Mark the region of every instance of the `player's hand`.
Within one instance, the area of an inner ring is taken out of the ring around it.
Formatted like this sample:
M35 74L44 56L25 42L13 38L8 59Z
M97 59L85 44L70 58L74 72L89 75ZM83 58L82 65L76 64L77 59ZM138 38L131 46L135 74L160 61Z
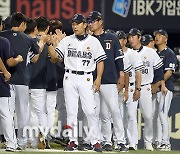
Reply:
M125 83L124 82L124 78L121 78L121 76L118 80L117 84L118 92L122 91L124 87Z
M11 74L7 71L4 73L5 81L9 81L11 77Z
M23 57L20 55L19 55L16 57L20 63L21 62L23 61Z
M133 100L136 101L140 98L140 91L136 89L135 90L133 97Z
M124 94L124 102L126 103L129 97L128 92L129 91L125 91Z
M62 30L58 29L55 30L56 33L58 42L60 42L65 36L66 38L66 33L64 33L66 32L62 33Z
M97 77L95 81L94 80L93 88L95 92L99 92L101 83L101 78Z
M169 90L165 87L167 86L161 86L161 90L164 95L166 95L168 91Z
M152 94L156 94L158 90L158 86L156 84L152 84L151 86L151 90Z

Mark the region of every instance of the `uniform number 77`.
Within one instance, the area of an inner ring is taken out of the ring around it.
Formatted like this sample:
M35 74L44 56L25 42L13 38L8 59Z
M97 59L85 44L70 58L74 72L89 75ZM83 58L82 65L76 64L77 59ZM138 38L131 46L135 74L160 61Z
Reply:
M90 62L90 60L82 60L83 64L83 66L88 66Z

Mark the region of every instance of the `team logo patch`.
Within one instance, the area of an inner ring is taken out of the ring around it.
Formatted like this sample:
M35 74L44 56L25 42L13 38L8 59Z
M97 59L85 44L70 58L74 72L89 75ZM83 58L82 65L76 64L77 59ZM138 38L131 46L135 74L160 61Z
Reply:
M130 92L133 92L133 89L130 89Z
M87 81L90 81L90 78L87 78Z
M90 51L91 48L89 46L86 48L88 52L89 51Z
M150 88L147 88L148 91L150 91Z
M68 76L66 76L65 79L66 81L68 78Z

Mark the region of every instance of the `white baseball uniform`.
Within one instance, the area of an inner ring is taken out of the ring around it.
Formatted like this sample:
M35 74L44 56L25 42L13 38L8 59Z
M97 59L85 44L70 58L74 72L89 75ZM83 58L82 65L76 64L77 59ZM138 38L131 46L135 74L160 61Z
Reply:
M144 120L145 124L144 129L144 140L145 146L149 144L150 145L152 144L153 132L153 107L152 102L151 83L152 83L154 76L154 70L159 69L163 64L160 58L154 49L148 47L142 46L138 51L139 54L143 63L144 67L142 70L142 78L141 89L141 93L139 101L140 107Z
M63 84L64 90L65 100L67 112L67 124L73 129L75 125L77 125L78 102L79 97L80 97L82 108L86 116L88 121L89 127L93 132L90 137L92 137L91 144L93 145L98 142L98 120L97 116L95 112L95 106L96 108L93 92L93 79L92 72L96 69L96 64L106 59L106 55L99 41L94 37L89 35L83 40L79 41L74 34L64 38L58 45L55 50L57 52L60 59L64 59L65 68L65 72ZM75 144L77 144L77 132L74 128L72 136L69 132L69 137L70 141L75 141Z
M134 101L133 98L134 90L135 92L136 71L141 71L143 67L143 64L141 59L139 55L135 50L128 48L127 49L124 53L125 59L124 57L124 61L125 63L127 57L133 67L130 72L129 75L129 84L128 93L129 97L126 103L125 103L122 101L123 97L120 93L119 96L119 103L121 110L123 109L122 114L124 111L124 123L127 140L129 145L137 145L138 143L138 139L137 120L137 109L138 101ZM126 63L123 64L126 66Z

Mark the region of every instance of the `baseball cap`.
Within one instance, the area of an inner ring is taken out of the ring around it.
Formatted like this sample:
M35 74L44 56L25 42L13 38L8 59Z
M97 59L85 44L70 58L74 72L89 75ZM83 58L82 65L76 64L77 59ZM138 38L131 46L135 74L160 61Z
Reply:
M92 13L91 11L87 19L91 21L100 20L102 19L102 14L100 12L96 11L92 11Z
M106 31L105 29L105 33L110 33L115 34L115 31L111 29L107 29Z
M127 37L127 36L124 31L119 31L121 30L117 31L116 30L116 34L118 38L119 39L126 39Z
M168 37L168 35L166 31L161 29L154 31L154 34L153 32L154 36L159 33L160 34L164 35L167 39Z
M10 16L6 17L6 18L3 23L4 29L4 30L8 30L11 29L11 16Z
M71 20L70 22L72 23L73 22L79 23L78 24L82 22L86 23L86 17L85 19L84 15L80 14L75 14Z
M153 37L151 35L147 34L145 34L144 36L143 34L141 41L142 45L148 45L152 40L153 42Z
M141 36L142 35L140 31L141 30L135 29L137 28L134 28L130 29L130 30L128 34L128 36L131 35L135 36L133 35L137 35Z

